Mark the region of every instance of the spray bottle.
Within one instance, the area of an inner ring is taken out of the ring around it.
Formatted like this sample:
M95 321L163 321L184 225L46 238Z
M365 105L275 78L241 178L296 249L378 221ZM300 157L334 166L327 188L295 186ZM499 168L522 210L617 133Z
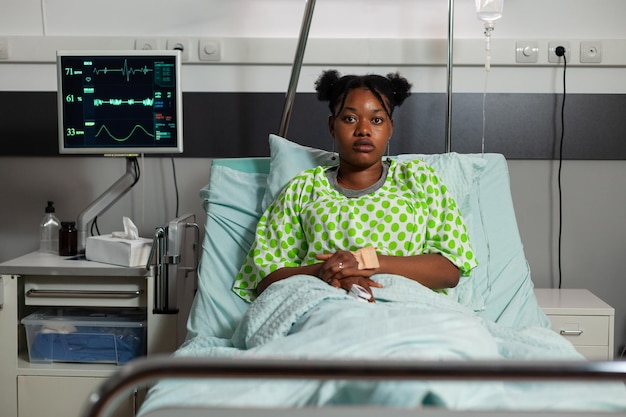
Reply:
M39 251L45 253L58 254L59 248L59 237L60 221L55 215L54 203L52 201L48 201L45 210L45 215L40 225L40 247Z

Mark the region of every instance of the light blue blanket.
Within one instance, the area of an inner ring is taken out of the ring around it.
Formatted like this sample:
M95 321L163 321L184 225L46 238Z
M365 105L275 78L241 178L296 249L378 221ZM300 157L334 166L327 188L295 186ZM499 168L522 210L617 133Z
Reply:
M231 339L198 336L190 340L176 352L176 356L201 356L222 357L226 360L241 360L247 357L288 358L329 358L448 361L463 360L583 360L571 344L552 331L541 327L509 328L484 319L471 310L442 294L436 293L408 279L391 275L377 275L376 279L384 288L373 290L378 303L359 301L313 277L298 276L273 284L251 305ZM430 405L456 409L626 409L626 390L622 384L593 383L465 382L354 382L338 381L214 380L210 381L163 381L153 388L142 411L165 406L193 405L282 407L289 406L349 404L386 405L396 407L419 407Z
M307 348L299 354L342 356L352 355L351 348L356 344L359 350L357 355L367 357L410 357L439 360L445 359L528 358L542 359L563 357L580 358L572 346L549 330L537 327L516 330L496 325L479 317L471 310L441 294L430 290L415 282L402 277L390 275L377 275L376 279L384 288L373 290L377 303L364 303L314 277L300 276L274 284L269 292L257 302L252 304L233 337L234 346L241 349L257 348L290 335L294 338L302 337L301 343L316 344L314 349ZM327 335L343 335L346 337L335 337Z

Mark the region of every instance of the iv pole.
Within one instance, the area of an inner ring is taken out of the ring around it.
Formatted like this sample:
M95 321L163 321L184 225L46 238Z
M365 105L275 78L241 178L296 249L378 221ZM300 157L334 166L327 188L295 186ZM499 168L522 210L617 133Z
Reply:
M315 0L307 0L302 22L298 43L287 94L286 97L279 132L280 137L286 137L294 101L305 50L315 5Z
M453 64L453 42L454 20L454 0L448 0L448 44L447 67L447 101L446 124L446 131L445 152L447 153L451 152L451 142L452 120L452 86Z

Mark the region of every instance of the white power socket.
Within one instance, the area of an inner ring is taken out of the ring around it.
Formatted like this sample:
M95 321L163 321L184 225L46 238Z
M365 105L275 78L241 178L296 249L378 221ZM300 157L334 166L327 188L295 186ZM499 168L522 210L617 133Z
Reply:
M181 56L183 61L188 61L190 54L190 40L187 38L171 38L167 40L167 50L181 50Z
M138 50L157 50L161 49L160 46L159 40L155 38L137 38L135 41L135 49Z
M602 63L602 43L599 41L582 41L580 45L580 63Z
M548 62L553 63L563 63L565 59L561 56L556 55L556 49L560 46L565 47L565 58L569 64L571 61L571 50L569 41L550 41L548 47Z
M199 46L198 50L199 56L199 60L204 61L220 61L222 53L222 46L220 38L204 38L199 40Z
M539 52L538 41L516 41L516 63L538 63Z

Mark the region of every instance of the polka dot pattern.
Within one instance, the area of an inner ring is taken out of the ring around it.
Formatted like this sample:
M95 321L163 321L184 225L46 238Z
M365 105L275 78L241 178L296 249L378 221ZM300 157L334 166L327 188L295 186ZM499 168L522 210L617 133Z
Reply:
M256 284L271 272L281 267L305 265L315 263L315 254L333 252L340 249L353 251L367 245L377 246L377 253L396 256L407 256L428 253L440 253L460 268L462 275L468 275L476 262L463 220L455 202L432 169L422 161L416 160L398 163L392 161L386 181L380 189L364 196L353 198L346 197L330 186L323 167L305 171L290 181L274 203L268 207L257 226L257 237L244 264L240 270L233 287L234 292L249 302L254 300Z

